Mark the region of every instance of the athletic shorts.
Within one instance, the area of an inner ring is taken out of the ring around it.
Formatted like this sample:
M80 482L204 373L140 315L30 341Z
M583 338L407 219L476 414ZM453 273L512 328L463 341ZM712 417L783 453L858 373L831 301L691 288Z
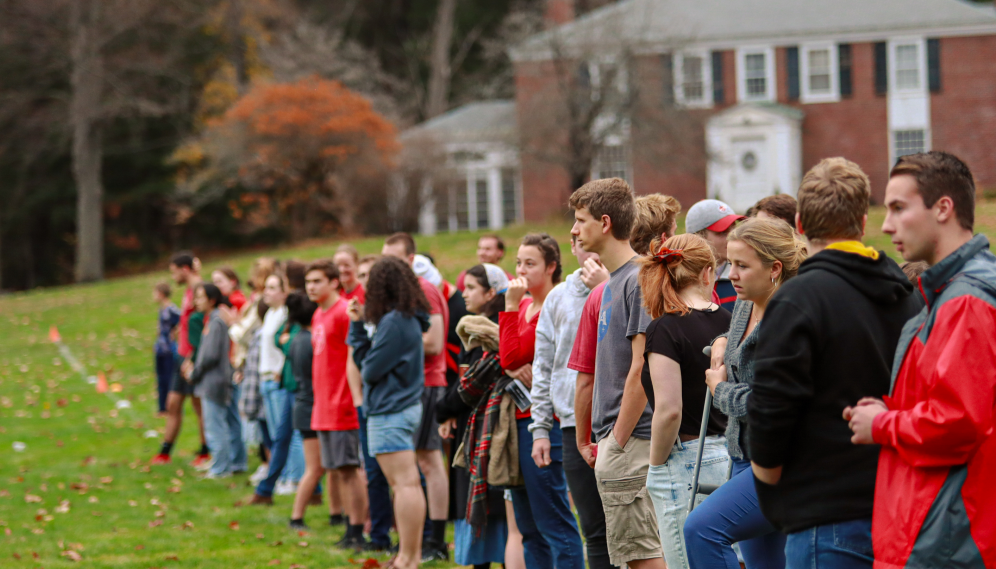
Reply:
M186 396L192 396L194 391L194 387L193 383L186 381L181 374L181 369L184 358L178 356L174 363L173 375L170 387L170 392L175 392L180 393Z
M404 451L415 451L414 436L421 420L422 414L421 403L418 403L401 412L367 416L367 434L369 455L374 456Z
M298 429L302 439L313 439L317 438L317 431L306 429Z
M349 430L347 431L317 431L318 438L320 446L321 462L323 468L329 470L335 470L346 467L361 467L360 457L360 443L359 430Z
M446 387L425 387L422 396L422 413L421 420L415 435L414 444L416 450L442 450L442 439L439 433L439 425L436 419L437 415L436 408L445 395Z

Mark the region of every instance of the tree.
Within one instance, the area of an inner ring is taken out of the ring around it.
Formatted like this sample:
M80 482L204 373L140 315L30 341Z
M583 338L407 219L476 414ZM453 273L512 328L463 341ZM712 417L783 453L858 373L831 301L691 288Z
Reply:
M373 110L369 101L335 82L312 77L287 84L259 85L253 88L204 133L184 158L185 167L180 180L182 189L191 196L194 207L215 201L233 187L242 186L249 192L228 203L234 216L244 221L246 231L269 226L289 227L292 238L298 239L353 226L358 212L353 206L371 186L388 183L386 175L398 148L394 126Z

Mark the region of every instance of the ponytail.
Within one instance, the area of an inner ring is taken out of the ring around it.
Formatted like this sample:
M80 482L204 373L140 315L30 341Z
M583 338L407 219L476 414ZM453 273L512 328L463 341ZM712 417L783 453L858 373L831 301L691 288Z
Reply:
M704 239L694 234L685 234L672 237L662 244L658 237L651 242L651 251L657 251L654 255L640 259L639 281L644 305L651 317L656 319L665 314L687 314L691 309L680 296L680 292L697 281L700 274L706 267L716 268L716 261L711 248Z

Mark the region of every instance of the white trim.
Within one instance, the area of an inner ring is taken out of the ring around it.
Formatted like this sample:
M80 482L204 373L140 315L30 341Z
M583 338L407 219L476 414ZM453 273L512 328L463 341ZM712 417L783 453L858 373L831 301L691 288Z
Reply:
M803 104L840 102L839 71L839 51L836 43L810 43L799 46L800 84L800 100ZM828 93L811 93L810 78L810 52L825 50L829 52L829 70L830 88Z
M675 102L689 108L713 108L712 62L711 52L703 50L684 50L673 55L673 81ZM699 57L702 62L702 77L703 91L701 100L687 100L684 93L684 62L686 56Z
M920 94L927 91L927 66L926 41L924 37L899 37L888 39L888 71L889 91L899 94L909 93L914 94ZM915 87L898 88L898 74L897 55L899 47L911 45L917 47L918 73L918 83Z
M888 122L889 168L896 162L895 131L924 130L924 150L928 152L932 148L931 99L928 84L928 72L926 48L926 39L922 36L898 36L887 39L888 92L887 101ZM914 87L898 89L896 57L898 47L908 45L917 45L918 75L918 84Z
M770 46L755 46L738 48L736 54L736 68L737 98L739 102L775 102L777 98L777 76L775 68L775 49ZM765 57L765 95L747 97L746 56L762 53Z

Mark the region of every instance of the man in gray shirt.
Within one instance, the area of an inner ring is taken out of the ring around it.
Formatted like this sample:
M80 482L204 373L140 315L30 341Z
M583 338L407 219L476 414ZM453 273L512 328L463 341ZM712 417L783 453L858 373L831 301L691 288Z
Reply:
M592 431L598 446L594 468L606 520L607 542L611 564L618 566L627 565L633 569L665 569L654 509L646 490L646 477L648 472L652 414L640 381L645 343L644 333L651 319L643 308L638 281L637 253L630 247L629 239L635 216L635 206L631 189L624 180L613 178L591 181L575 191L570 200L576 221L572 230L578 245L586 251L597 253L612 276L604 288L599 316L598 337L593 391L589 386L578 385L575 409L577 418L591 416ZM578 441L579 447L588 447L588 441ZM591 400L584 396L592 392Z

